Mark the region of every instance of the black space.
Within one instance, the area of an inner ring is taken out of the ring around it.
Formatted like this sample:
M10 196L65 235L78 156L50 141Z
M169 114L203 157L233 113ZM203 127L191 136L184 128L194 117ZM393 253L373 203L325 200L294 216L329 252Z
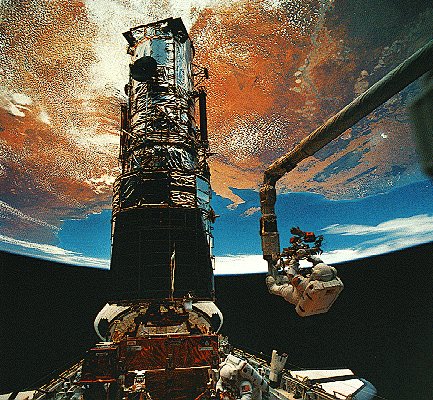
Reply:
M364 0L360 1L346 0L336 0L333 6L333 11L330 18L335 19L334 23L345 24L347 27L347 33L352 41L359 41L373 44L375 48L379 45L388 45L398 38L401 34L402 27L406 26L414 22L422 12L431 7L431 2L424 0Z
M303 319L297 316L292 306L281 299L267 293L264 282L264 275L216 276L217 303L224 315L223 334L228 336L233 344L248 351L270 355L273 348L289 353L289 368L349 367L356 374L369 380L377 387L380 396L392 400L431 400L433 391L433 301L432 243L389 254L338 265L338 271L346 287L328 314ZM110 289L108 271L71 266L0 252L1 278L1 333L0 394L30 386L51 372L79 358L97 339L93 329L93 319L109 297Z

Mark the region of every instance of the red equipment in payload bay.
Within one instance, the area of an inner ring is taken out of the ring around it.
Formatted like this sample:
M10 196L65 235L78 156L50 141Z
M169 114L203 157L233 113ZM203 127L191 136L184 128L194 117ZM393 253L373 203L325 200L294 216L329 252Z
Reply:
M212 378L210 372L219 368L218 344L218 336L213 334L204 335L174 334L168 336L142 337L126 338L117 343L102 343L89 350L83 364L80 383L88 385L87 396L90 392L92 397L98 397L98 392L104 397L106 390L101 386L108 383L111 396L118 397L120 388L123 397L150 397L154 399L164 399L170 392L170 398L180 398L193 399L210 391Z

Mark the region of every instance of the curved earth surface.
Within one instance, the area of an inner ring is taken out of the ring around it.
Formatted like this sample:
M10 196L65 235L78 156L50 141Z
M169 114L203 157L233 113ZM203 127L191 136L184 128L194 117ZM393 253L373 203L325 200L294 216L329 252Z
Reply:
M109 256L109 211L111 200L111 186L118 171L119 107L128 73L128 58L122 33L133 26L172 16L182 16L196 48L195 62L208 67L212 77L207 81L210 142L214 154L211 164L216 209L221 216L216 228L217 255L221 256L221 272L239 271L243 268L224 267L236 259L240 266L253 264L262 269L259 258L247 258L261 252L257 232L258 190L264 169L332 115L431 39L432 3L427 1L414 0L247 0L159 0L5 1L0 2L0 249L80 264L106 267ZM416 81L281 180L280 190L284 207L280 212L283 228L297 225L329 235L327 252L340 256L332 260L361 257L433 240L432 185L421 172L412 138L411 123L407 107L419 93L421 84ZM237 220L244 228L231 243L227 231Z

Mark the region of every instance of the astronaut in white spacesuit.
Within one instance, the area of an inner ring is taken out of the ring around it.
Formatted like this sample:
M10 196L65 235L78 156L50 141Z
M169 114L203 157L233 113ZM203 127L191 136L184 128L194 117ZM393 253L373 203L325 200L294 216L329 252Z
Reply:
M285 274L281 276L269 274L266 278L266 283L269 293L283 297L287 302L297 305L297 312L304 315L311 315L320 312L326 312L332 304L344 286L341 281L337 276L337 270L333 267L326 264L318 257L314 255L309 255L305 249L298 249L294 255L284 260L280 260L276 266L284 269ZM300 273L300 259L306 259L313 264L310 274L305 277ZM311 292L304 296L307 286ZM324 296L318 292L326 292L330 295ZM318 285L314 282L320 282L323 284ZM305 307L309 307L307 313Z
M263 392L267 393L269 389L268 384L248 362L230 354L220 366L219 379L216 385L217 392L221 394L223 398L233 399L234 398L238 398L242 400L261 400Z

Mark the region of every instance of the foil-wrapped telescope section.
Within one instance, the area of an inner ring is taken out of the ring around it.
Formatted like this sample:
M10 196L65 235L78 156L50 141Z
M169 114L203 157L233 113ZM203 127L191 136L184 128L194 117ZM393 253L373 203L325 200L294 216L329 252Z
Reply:
M128 42L128 52L131 56L129 81L125 88L128 100L122 107L120 162L121 174L114 183L111 268L119 298L128 299L182 297L190 293L196 298L213 299L212 237L211 226L214 214L210 206L211 193L209 168L207 161L208 149L205 102L206 94L203 88L194 85L194 78L201 73L193 63L194 49L181 19L169 19L133 28L124 34ZM200 127L196 119L196 103L200 104Z

